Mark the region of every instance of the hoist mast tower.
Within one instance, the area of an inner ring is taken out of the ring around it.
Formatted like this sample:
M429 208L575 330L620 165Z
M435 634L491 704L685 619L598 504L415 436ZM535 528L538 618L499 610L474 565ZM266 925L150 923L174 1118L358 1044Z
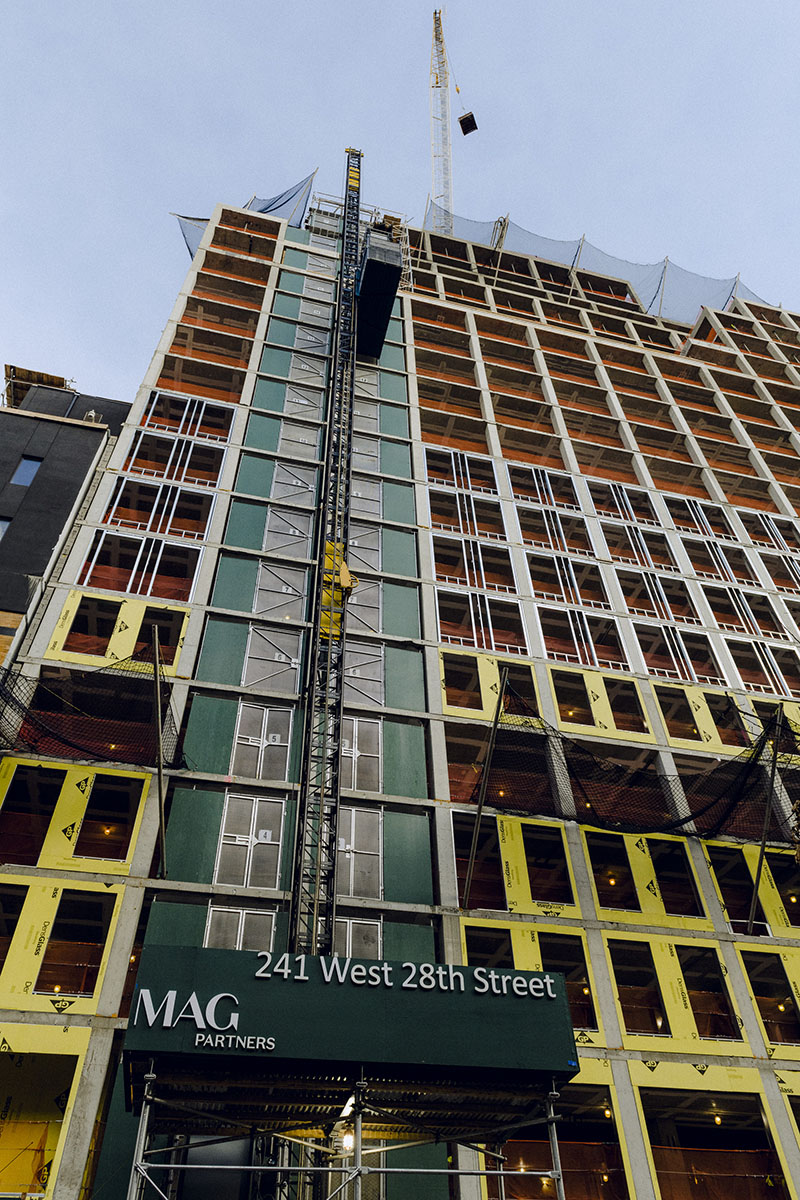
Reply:
M441 10L435 10L433 16L433 31L430 84L432 178L433 228L438 232L451 235L453 204L451 124L450 101L449 69L443 32Z

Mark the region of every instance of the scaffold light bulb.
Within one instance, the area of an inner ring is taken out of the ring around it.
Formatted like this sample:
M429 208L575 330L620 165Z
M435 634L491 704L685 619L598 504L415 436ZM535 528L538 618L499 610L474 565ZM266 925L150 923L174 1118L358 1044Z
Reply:
M354 1146L354 1136L352 1131L348 1130L343 1134L342 1143L343 1149L345 1153L352 1153Z
M587 996L590 995L590 989L588 986L584 986L582 990L583 990L583 994Z
M715 1115L714 1118L714 1123L717 1125L721 1125L722 1121L722 1119L719 1115Z
M616 881L615 877L611 876L610 876L608 880L608 882L610 886L614 886L616 885Z
M606 1183L607 1182L609 1181L609 1177L607 1173L602 1174L602 1182Z
M785 1004L781 1003L779 1003L777 1007L779 1012L784 1012L785 1010Z
M797 903L797 897L794 895L790 895L789 899L791 903Z
M658 1030L661 1030L663 1023L663 1017L660 1013L656 1017L656 1025Z
M609 1107L604 1108L604 1115L606 1119L610 1119L612 1117L612 1113Z
M61 989L60 985L54 985L53 991L58 994L61 990Z

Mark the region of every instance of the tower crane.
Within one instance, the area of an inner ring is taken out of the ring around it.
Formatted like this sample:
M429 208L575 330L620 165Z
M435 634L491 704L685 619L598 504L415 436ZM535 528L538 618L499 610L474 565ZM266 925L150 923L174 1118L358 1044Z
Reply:
M433 16L433 36L431 58L430 94L431 124L432 178L433 227L439 233L452 234L453 200L449 68L442 26L441 10L435 10Z
M433 34L431 58L430 89L433 221L433 229L438 233L453 234L453 201L450 90L449 83L450 71L444 39L442 23L442 9L436 9L433 14ZM458 118L462 133L466 135L478 128L473 114L469 111Z

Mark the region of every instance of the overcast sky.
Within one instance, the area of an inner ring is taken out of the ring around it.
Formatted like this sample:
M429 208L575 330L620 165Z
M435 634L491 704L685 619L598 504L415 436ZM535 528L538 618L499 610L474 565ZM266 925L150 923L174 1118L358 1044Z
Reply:
M362 199L421 220L430 188L429 81L432 6L427 0L307 2L176 0L28 0L6 8L4 27L2 169L0 343L4 362L69 376L81 390L131 401L152 354L190 261L171 211L207 217L218 200L243 205L251 195L272 196L318 167L317 190L340 192L346 146L363 149ZM455 211L482 221L507 213L523 227L556 239L587 236L596 246L636 262L669 258L697 272L741 279L765 299L799 310L798 151L800 2L789 0L450 0L444 20L448 51L461 92L452 109L473 109L480 129L466 139L454 132Z

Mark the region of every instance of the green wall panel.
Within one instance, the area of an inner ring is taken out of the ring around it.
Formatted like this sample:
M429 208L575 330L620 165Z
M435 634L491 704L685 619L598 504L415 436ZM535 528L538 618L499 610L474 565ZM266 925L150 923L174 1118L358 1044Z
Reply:
M442 1175L421 1176L416 1175L386 1175L386 1200L419 1200L420 1196L424 1196L426 1200L448 1200L450 1193L449 1177ZM388 1166L407 1169L413 1168L445 1170L454 1164L448 1163L447 1146L443 1144L429 1144L393 1150L387 1155L386 1162Z
M299 318L301 306L299 296L295 295L288 295L278 292L273 299L272 312L277 315L295 320ZM294 275L289 274L288 278L300 280L301 284L300 290L296 288L292 291L302 290L302 276ZM287 275L285 271L281 277L282 281Z
M384 528L382 532L382 569L388 573L392 573L414 578L417 574L416 547L414 533Z
M284 235L285 241L303 244L308 244L310 240L310 231L290 226L286 230ZM288 262L288 254L297 252L287 249L284 258Z
M412 525L416 523L416 514L413 488L407 485L384 481L382 487L383 514L386 519Z
M435 940L432 926L411 924L407 922L395 921L385 918L383 923L384 959L391 961L411 961L416 962L435 961Z
M385 649L385 694L387 707L403 708L418 711L425 709L425 696L423 662L421 651L388 644Z
M147 927L146 940L148 944L186 947L202 945L207 919L207 909L206 905L180 904L156 900L153 904Z
M387 795L427 798L428 792L425 734L423 726L417 723L399 721L384 717L383 724L384 774L383 789Z
M282 270L279 276L279 288L285 291L298 294L302 294L304 287L305 277L290 271Z
M108 1200L117 1200L126 1193L131 1164L133 1160L140 1119L132 1113L127 1112L125 1106L126 1089L121 1056L115 1056L120 1060L118 1064L109 1109L106 1117L99 1162L92 1189L95 1196L104 1197ZM127 1172L123 1164L128 1164Z
M236 485L236 491L268 498L271 492L274 473L274 461L246 453L242 453L237 474Z
M207 622L202 648L197 668L196 677L202 681L238 685L241 680L249 630L248 623L210 617Z
M408 399L406 381L404 376L382 371L379 374L379 391L381 396L387 399L407 403Z
M286 384L275 380L257 378L252 401L252 407L259 409L264 409L278 412L282 412L285 404Z
M166 842L169 878L193 882L208 883L212 881L224 804L224 794L218 791L180 787L174 790L170 811Z
M296 337L297 327L295 323L287 321L275 317L269 320L266 340L279 345L290 347L294 346Z
M405 358L402 346L395 345L390 343L385 343L379 358L379 367L386 368L391 371L405 371Z
M194 694L187 724L183 748L189 770L228 775L230 767L231 753L238 712L238 700L231 698Z
M405 478L411 478L411 467L410 448L408 444L391 442L380 440L380 469L382 474L396 475Z
M382 632L389 635L420 638L419 601L417 588L383 581L383 627Z
M388 901L422 904L433 904L430 826L428 812L402 812L386 807L384 811L384 899Z
M300 251L290 247L286 247L284 251L283 262L286 267L302 270L306 268L308 260L308 254L304 251Z
M234 499L231 503L225 539L228 544L244 548L259 550L263 547L267 514L267 507L261 504L243 500Z
M288 377L292 356L291 351L270 347L266 347L262 355L260 369L263 373Z
M277 452L281 429L281 423L279 418L258 413L251 413L248 421L244 444L250 448L273 452Z
M388 341L398 342L402 342L404 338L404 331L403 322L393 317L389 322L386 337Z
M408 410L394 405L380 404L379 413L380 433L393 437L408 438L409 434L408 415Z
M251 558L246 558L222 553L220 557L211 602L215 606L246 612L252 612L258 571L258 560Z

